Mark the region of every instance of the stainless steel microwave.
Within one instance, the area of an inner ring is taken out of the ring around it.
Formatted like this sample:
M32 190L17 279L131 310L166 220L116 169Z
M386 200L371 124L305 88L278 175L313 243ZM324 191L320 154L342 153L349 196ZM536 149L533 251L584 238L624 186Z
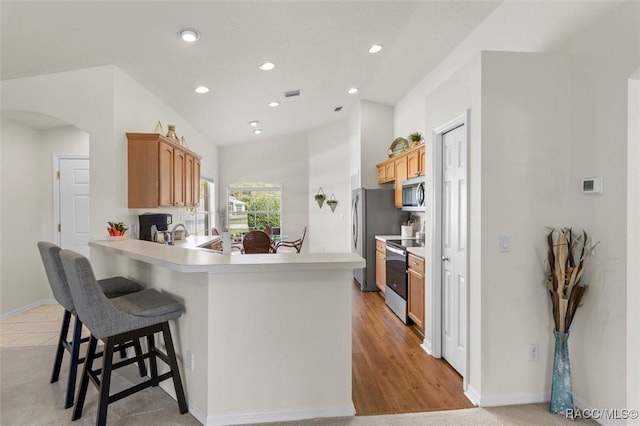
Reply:
M413 178L403 181L402 186L402 211L425 211L425 177L416 177L418 178Z

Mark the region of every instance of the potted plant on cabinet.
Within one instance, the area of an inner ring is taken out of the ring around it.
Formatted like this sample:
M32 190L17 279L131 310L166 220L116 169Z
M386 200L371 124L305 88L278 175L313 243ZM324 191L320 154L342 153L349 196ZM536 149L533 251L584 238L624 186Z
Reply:
M421 134L422 133L416 132L409 134L409 138L411 142L411 146L414 147L415 147L423 143L423 138Z

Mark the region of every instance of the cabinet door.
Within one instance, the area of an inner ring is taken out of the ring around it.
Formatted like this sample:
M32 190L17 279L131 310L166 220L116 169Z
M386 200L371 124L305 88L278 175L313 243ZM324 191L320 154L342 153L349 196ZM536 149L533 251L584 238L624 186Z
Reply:
M419 151L411 151L407 156L407 176L411 178L412 177L416 177L420 175L420 158Z
M173 175L174 181L173 185L174 197L174 206L185 206L185 178L186 158L186 154L182 151L174 148L174 177Z
M187 154L185 158L185 206L194 206L194 187L193 183L194 177L194 162L195 158L191 155Z
M402 182L407 179L407 157L403 155L403 157L394 161L395 169L395 207L400 208L402 207Z
M385 175L386 179L385 182L392 182L395 178L395 166L394 161L390 161L385 164Z
M200 201L200 188L201 168L201 164L199 159L194 156L193 167L193 180L192 184L193 202L193 206L198 206Z
M174 172L173 161L173 153L174 149L169 145L159 141L158 147L159 151L158 178L158 206L173 206L174 201L173 194L173 176Z
M378 166L377 167L377 179L378 183L385 183L386 181L385 165L380 165Z
M376 272L375 277L376 285L380 290L384 294L386 287L386 256L384 251L376 250Z
M424 275L421 274L409 268L408 273L408 315L414 323L418 329L424 336L424 305L425 301L424 288Z
M426 171L425 172L426 166L426 160L425 149L424 147L419 150L419 166L420 176L424 176Z

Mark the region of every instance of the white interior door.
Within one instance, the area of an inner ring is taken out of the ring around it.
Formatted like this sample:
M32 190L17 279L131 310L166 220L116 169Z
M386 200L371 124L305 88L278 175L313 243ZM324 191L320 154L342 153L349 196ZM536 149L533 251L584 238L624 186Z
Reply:
M466 315L467 275L466 270L467 258L467 207L466 170L467 166L466 137L466 129L464 124L442 135L443 146L442 185L442 355L464 378L466 361Z
M73 250L89 257L90 215L89 217L90 185L89 177L90 173L90 164L88 158L59 158L59 165L59 237L59 243L62 248Z

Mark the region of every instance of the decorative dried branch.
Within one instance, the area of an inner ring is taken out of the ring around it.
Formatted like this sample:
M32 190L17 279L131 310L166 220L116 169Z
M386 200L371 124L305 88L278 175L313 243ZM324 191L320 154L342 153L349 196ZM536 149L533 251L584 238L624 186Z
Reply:
M585 230L576 237L571 228L564 228L559 230L552 228L546 238L548 251L547 256L549 265L548 278L548 286L552 302L552 310L555 329L560 332L567 333L571 324L582 299L586 289L581 280L584 270L586 257L592 253L596 245L591 243Z

